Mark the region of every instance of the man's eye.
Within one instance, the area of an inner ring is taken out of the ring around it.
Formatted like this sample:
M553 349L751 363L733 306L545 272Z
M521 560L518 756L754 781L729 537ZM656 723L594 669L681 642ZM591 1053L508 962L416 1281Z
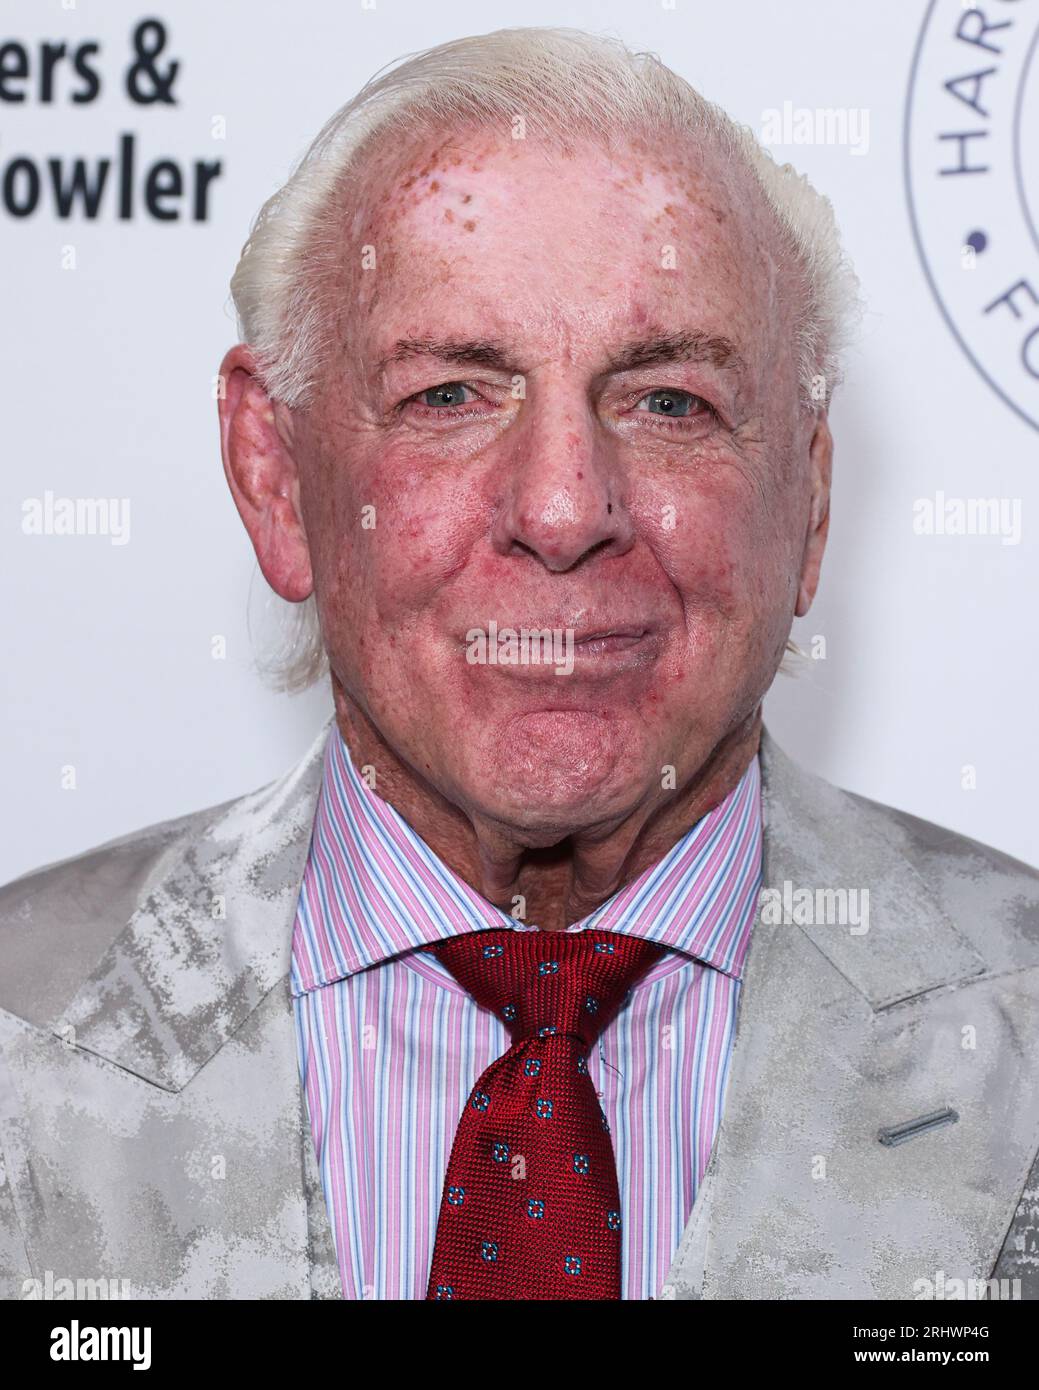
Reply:
M715 414L714 409L706 400L691 393L677 389L659 388L649 393L638 402L636 409L640 409L645 401L650 403L647 409L641 412L672 418L682 418L699 415L704 413Z
M449 382L424 390L411 399L418 404L434 410L441 410L468 403L464 397L464 393L471 392L471 388L460 382Z

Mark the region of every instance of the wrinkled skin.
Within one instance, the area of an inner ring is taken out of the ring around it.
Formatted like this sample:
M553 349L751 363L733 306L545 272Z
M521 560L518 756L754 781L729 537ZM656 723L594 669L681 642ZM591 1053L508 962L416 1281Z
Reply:
M376 768L377 789L458 873L506 911L522 893L528 921L553 931L581 918L654 862L733 787L758 747L761 701L777 669L794 614L806 613L815 591L826 536L832 443L825 418L799 408L790 287L767 212L705 152L671 143L631 141L618 156L582 143L570 157L484 131L461 133L380 163L361 203L341 211L342 269L328 286L333 344L306 409L269 401L246 344L227 353L221 419L227 478L269 584L289 601L316 594L333 676L337 721L357 764ZM494 620L503 627L569 628L578 639L573 674L557 675L551 665L472 665L466 659L465 634ZM742 365L683 359L614 370L622 344L684 331L723 336L737 349ZM378 366L403 338L496 341L502 361L446 361L426 353ZM360 269L362 246L375 247L377 268ZM362 526L363 508L374 507L375 529Z

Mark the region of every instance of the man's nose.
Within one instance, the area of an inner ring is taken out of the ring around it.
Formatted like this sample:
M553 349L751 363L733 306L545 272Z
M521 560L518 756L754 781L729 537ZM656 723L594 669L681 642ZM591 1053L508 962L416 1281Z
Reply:
M534 409L509 441L513 451L507 467L508 478L493 526L492 542L496 551L504 555L531 554L552 572L566 572L594 551L603 555L621 555L634 544L634 526L622 493L622 478L609 444L589 414L546 409L539 418Z

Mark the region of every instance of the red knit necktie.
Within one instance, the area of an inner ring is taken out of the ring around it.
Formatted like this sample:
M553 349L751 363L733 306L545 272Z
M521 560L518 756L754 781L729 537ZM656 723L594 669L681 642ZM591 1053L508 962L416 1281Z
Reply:
M451 1153L440 1210L427 1298L437 1300L620 1299L621 1213L616 1168L608 1125L587 1070L588 1051L622 1006L631 987L663 953L659 945L601 929L570 933L523 932L505 928L461 934L429 948L476 1001L507 1023L513 1045L480 1076L461 1116Z

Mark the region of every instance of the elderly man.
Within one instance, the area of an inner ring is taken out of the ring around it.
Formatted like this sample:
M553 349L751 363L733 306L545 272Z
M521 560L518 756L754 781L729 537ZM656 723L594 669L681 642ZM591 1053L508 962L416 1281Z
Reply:
M301 767L262 792L134 835L13 884L4 895L3 1267L9 1297L41 1273L122 1277L137 1296L429 1299L895 1298L1039 1294L1036 1240L1037 874L993 850L826 784L789 761L762 728L761 703L816 588L827 533L832 443L826 415L855 292L826 201L657 60L573 31L502 31L432 49L373 81L331 121L257 222L233 281L244 341L224 358L221 439L228 483L269 585L318 621L336 714Z

